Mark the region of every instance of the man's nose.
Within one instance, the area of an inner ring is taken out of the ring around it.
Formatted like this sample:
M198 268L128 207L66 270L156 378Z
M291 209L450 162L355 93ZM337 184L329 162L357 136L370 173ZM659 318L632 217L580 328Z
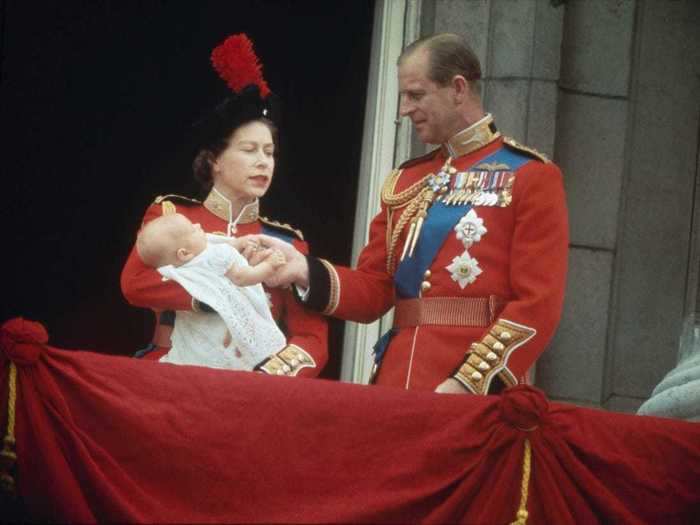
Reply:
M414 105L407 101L405 97L401 96L399 103L399 114L401 117L405 117L414 111Z

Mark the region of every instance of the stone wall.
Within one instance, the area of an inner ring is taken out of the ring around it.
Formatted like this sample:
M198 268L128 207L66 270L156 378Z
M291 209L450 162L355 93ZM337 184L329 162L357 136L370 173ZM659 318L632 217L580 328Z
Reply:
M465 35L482 61L485 77L483 93L485 108L495 115L499 130L552 156L564 171L570 217L571 239L567 293L562 322L550 348L539 361L536 381L552 398L623 411L635 411L665 374L675 366L682 320L697 303L698 277L697 219L693 226L693 207L697 208L698 134L700 119L700 3L691 1L617 0L551 2L547 0L423 0L421 34L449 31Z

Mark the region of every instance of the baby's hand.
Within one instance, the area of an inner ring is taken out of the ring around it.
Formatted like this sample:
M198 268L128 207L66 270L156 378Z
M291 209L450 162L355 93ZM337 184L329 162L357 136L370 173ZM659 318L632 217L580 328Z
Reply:
M236 250L248 260L260 249L260 243L256 240L246 236L247 237L235 238L231 239L229 242Z
M267 259L274 269L276 269L282 266L286 263L286 259L284 255L281 251L277 249L273 249L272 252Z

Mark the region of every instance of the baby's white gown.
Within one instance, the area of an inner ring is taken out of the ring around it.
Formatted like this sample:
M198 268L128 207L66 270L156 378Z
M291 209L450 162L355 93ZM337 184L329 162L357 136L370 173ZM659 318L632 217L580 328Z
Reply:
M244 287L235 286L224 274L233 265L248 266L247 260L226 241L227 237L207 234L208 246L204 251L180 267L169 265L157 269L166 278L177 281L196 299L212 307L218 314L184 311L177 311L171 339L172 347L159 361L177 364L197 365L223 369L250 370L263 359L280 350L287 344L285 338L273 319L267 298L261 284ZM231 341L227 348L223 343L228 329L231 335Z

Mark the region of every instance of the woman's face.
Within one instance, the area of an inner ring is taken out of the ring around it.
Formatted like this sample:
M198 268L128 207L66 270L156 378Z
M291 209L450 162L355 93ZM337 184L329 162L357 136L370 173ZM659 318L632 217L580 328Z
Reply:
M257 197L262 197L269 188L274 170L274 145L272 135L268 127L261 122L253 121L238 128L231 137L227 147L212 164L212 173L214 186L230 199L250 201Z

